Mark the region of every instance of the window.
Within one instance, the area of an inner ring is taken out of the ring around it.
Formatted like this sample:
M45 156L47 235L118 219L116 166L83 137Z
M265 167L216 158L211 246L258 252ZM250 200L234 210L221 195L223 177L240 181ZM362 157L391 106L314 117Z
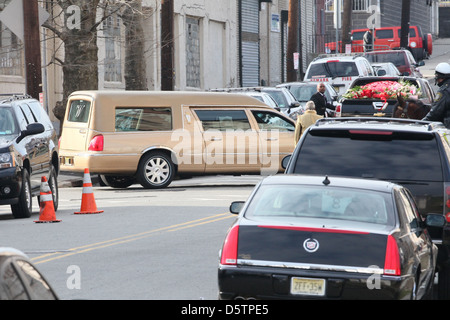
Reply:
M9 135L13 134L17 132L17 128L13 113L11 108L6 108L2 107L1 109L0 107L0 136Z
M200 19L191 17L186 17L186 59L186 85L189 87L200 88L200 23Z
M358 70L356 66L355 62L329 62L325 63L319 63L311 64L310 69L307 76L308 79L313 78L341 77L359 76Z
M277 115L271 112L261 111L252 111L253 114L258 124L259 130L275 130L287 132L288 131L294 131L295 127L289 122Z
M125 108L121 107L116 109L115 114L115 128L116 132L133 131L168 131L172 130L172 115L171 108L167 107L127 107Z
M12 260L6 264L3 268L3 272L2 272L0 281L3 285L3 288L0 289L0 300L27 300L29 299L28 295L20 278L15 269Z
M105 43L105 63L104 80L110 82L121 82L122 78L121 39L121 21L119 15L112 12L116 9L110 8L108 14L108 18L103 22L104 27Z
M442 181L443 175L441 167L439 150L436 146L436 140L433 134L418 134L410 132L393 132L391 136L382 137L377 135L352 135L346 130L315 130L309 132L301 147L301 152L296 160L295 173L306 174L322 174L325 167L328 175L349 176L385 180L412 181Z
M195 110L195 112L202 123L204 131L211 130L218 130L222 131L233 130L247 130L251 129L250 123L244 110Z
M369 0L352 0L352 11L367 11L369 7L370 4ZM335 10L334 7L334 0L326 0L325 3L325 10L328 12L332 12ZM338 0L340 1L340 6L342 12L343 9L343 0Z
M17 265L22 271L24 276L24 280L30 289L32 293L34 299L45 300L55 300L56 298L53 292L47 283L40 274L32 265L25 261L21 260L17 260Z
M298 185L263 185L258 190L251 202L246 212L247 217L256 219L260 218L277 217L289 217L302 219L306 217L366 222L378 224L392 225L394 221L392 214L390 210L391 205L390 195L367 190L364 191L350 188L321 187Z
M89 118L91 102L90 101L82 100L74 100L72 101L71 101L69 113L68 117L68 121L74 122L87 123Z
M375 37L378 39L392 39L394 38L393 29L384 29L382 30L375 30Z

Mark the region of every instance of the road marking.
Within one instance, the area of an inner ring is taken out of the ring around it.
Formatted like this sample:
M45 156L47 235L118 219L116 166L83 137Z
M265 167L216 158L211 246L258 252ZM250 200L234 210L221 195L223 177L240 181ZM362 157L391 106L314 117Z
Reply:
M152 236L159 232L170 232L177 231L223 220L236 217L236 216L227 212L190 221L182 223L159 228L135 234L113 239L90 244L65 250L61 250L49 253L29 259L36 265L79 254L95 250L117 245L139 240Z

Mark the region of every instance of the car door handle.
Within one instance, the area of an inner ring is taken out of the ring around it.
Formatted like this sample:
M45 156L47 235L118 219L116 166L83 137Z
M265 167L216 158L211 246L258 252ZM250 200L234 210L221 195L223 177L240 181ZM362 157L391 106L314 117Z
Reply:
M267 138L264 140L269 141L276 141L279 139L277 138Z
M80 128L79 133L85 134L87 132L86 129L81 129Z
M209 139L211 140L209 141L220 141L223 139L219 137L214 137Z

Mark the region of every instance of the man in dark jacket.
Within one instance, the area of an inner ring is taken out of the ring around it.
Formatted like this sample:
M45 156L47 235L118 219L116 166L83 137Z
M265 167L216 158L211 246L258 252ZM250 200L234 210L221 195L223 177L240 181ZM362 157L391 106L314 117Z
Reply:
M328 102L324 93L325 93L326 88L324 84L325 83L319 83L317 86L317 92L311 96L310 100L314 102L316 109L317 114L320 115L324 116L325 114L326 108L334 110L334 106L330 103Z
M370 28L364 35L363 37L364 47L365 52L369 52L372 51L373 41L372 31Z
M440 63L436 66L435 73L435 79L436 83L439 87L437 92L435 101L433 102L432 107L430 111L423 120L430 121L439 121L443 123L446 127L450 129L450 64L446 63Z

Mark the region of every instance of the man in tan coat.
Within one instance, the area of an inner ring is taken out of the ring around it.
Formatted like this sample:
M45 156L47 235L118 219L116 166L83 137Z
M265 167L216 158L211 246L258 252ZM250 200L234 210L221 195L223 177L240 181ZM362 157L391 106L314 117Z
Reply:
M295 140L295 144L297 144L300 138L303 133L308 127L312 125L319 119L323 118L323 116L317 114L316 110L315 109L315 105L313 101L307 101L305 109L306 109L305 113L297 118L297 119L294 138Z

